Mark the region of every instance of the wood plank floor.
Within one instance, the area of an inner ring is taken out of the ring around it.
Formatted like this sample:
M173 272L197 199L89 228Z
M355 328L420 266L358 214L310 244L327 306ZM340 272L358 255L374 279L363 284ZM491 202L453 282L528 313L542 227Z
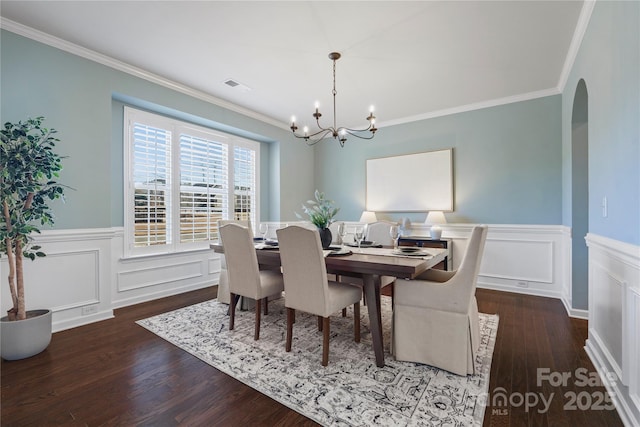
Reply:
M311 426L315 423L222 373L135 324L136 320L214 298L217 290L213 287L117 310L113 319L54 334L52 342L45 352L26 360L1 363L1 426L132 426L246 426ZM623 426L615 410L590 410L605 393L604 387L582 386L576 380L576 370L582 368L587 375L596 372L583 348L587 333L587 322L569 318L559 300L478 289L477 294L480 312L500 314L500 321L491 373L489 402L484 421L484 426ZM571 379L555 386L544 380L538 387L539 368L546 368L551 373L570 373ZM534 406L533 394L550 401L549 408L540 401ZM494 396L501 393L508 399L504 405ZM521 397L532 403L528 409ZM579 397L572 404L571 397Z

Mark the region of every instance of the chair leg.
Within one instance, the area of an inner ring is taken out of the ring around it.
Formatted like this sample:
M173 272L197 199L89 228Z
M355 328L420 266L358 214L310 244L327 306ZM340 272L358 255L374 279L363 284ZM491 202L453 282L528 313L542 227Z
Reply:
M255 323L254 340L258 340L259 338L260 329L261 315L261 307L260 300L257 300L255 306Z
M360 306L359 302L358 302L354 304L354 339L356 343L360 343Z
M317 321L318 331L323 331L323 317L321 316L317 316Z
M323 320L323 347L322 366L328 366L329 350L329 346L330 324L330 318L326 316Z
M230 317L229 324L229 330L233 330L234 328L235 315L236 303L237 303L236 296L235 294L231 293L230 296L230 300L229 313Z
M265 297L264 300L264 315L268 315L268 297Z
M342 317L346 317L347 316L347 312L346 308L343 308L342 311Z
M287 326L286 341L286 345L285 349L287 353L291 351L292 339L292 335L293 325L295 317L295 310L291 308L287 308Z

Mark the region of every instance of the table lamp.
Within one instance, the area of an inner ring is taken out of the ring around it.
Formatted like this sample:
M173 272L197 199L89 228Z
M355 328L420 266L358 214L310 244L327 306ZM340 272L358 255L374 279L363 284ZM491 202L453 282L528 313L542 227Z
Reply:
M441 211L430 211L427 216L426 221L425 219L425 224L431 226L430 231L430 235L433 240L440 240L442 233L442 229L438 224L446 224L447 222L443 212Z
M363 212L360 218L359 222L365 223L367 224L372 223L377 221L377 217L374 211L363 211Z

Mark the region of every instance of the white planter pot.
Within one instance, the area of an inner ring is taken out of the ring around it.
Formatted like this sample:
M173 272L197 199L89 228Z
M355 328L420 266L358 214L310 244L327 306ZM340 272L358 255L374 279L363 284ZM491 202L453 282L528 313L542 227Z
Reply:
M27 319L16 321L9 321L7 316L0 318L0 356L6 360L17 360L27 358L35 355L45 350L51 341L52 331L52 314L51 310L31 310L27 312Z

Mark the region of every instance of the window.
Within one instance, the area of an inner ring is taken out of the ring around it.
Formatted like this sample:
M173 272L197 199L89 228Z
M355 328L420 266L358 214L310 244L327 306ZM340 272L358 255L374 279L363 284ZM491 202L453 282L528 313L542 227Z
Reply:
M125 241L128 255L167 253L208 247L209 242L218 239L217 221L221 219L236 219L249 220L254 224L257 217L258 201L258 187L259 143L213 130L157 115L125 107Z

